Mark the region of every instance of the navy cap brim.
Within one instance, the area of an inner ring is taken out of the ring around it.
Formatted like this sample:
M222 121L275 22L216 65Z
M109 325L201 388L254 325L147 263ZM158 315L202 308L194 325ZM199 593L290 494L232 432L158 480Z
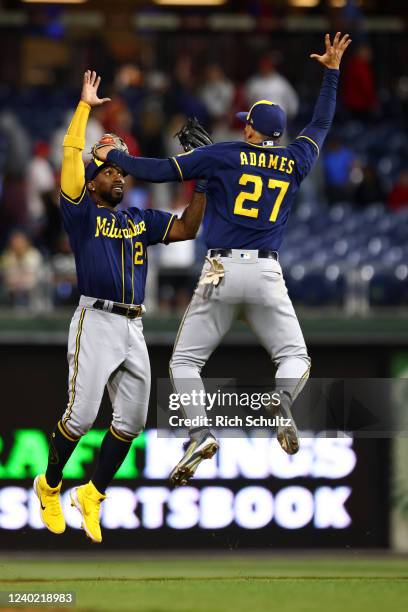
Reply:
M243 122L247 122L248 111L246 112L240 112L236 113L236 118Z
M115 167L120 168L111 162L107 161L101 164L96 163L94 158L88 164L85 169L85 175L86 183L94 179L100 171L107 167ZM128 174L122 171L125 178Z

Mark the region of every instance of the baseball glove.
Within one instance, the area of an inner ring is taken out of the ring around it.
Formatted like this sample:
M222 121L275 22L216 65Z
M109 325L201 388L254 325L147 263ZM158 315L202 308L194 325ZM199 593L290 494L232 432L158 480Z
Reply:
M116 135L112 133L107 133L102 136L100 140L92 146L91 151L92 155L98 159L98 150L103 147L108 145L113 147L118 150L123 152L128 153L128 148L126 144L123 139Z
M186 124L182 127L180 131L175 134L184 150L184 151L188 152L200 147L213 144L211 137L195 117L187 120Z

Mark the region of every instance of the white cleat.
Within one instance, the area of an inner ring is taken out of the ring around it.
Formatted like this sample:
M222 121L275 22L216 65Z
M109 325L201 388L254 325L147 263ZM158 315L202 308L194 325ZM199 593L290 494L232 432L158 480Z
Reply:
M282 448L287 454L292 455L297 453L300 445L297 427L290 408L289 402L282 402L277 415L289 423L286 425L279 425L277 429L277 439Z
M172 485L176 487L186 485L188 482L194 475L199 465L203 460L212 458L218 450L219 444L212 434L206 433L201 438L192 440L188 445L187 449L182 459L173 470L170 475L170 481Z

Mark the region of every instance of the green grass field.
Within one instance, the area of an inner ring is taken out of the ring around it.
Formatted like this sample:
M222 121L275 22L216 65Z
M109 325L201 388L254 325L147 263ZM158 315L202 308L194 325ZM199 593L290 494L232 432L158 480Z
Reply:
M274 610L295 612L299 611L322 612L390 612L408 611L408 560L401 557L379 557L356 554L344 555L266 555L208 554L204 556L158 555L117 556L108 554L104 556L52 557L0 557L0 591L46 591L59 592L76 591L76 609L85 611L98 610L131 610L139 612L230 612L253 612ZM10 609L3 602L1 610ZM28 609L51 609L44 607Z

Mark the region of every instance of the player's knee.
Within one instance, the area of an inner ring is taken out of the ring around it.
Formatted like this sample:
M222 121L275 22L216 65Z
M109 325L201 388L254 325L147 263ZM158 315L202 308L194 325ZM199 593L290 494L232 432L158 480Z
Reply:
M143 432L146 423L139 421L125 423L121 422L119 426L113 420L112 427L114 435L123 441L130 442L137 437Z
M70 431L75 437L84 436L92 427L98 414L100 402L95 401L77 400L73 406L69 406L62 417L62 421L66 426L68 431Z
M172 356L169 365L170 376L174 379L179 378L189 378L195 375L200 374L202 368L205 362L201 361L194 357L194 356L179 352L175 352Z
M311 367L311 360L305 348L305 352L300 352L294 355L286 355L274 360L274 362L277 372L277 376L281 378L291 378L296 379L301 378L308 379Z
M299 347L295 354L291 355L288 355L283 357L279 360L281 363L287 361L299 360L305 363L306 366L310 368L311 364L311 360L307 352L307 351L306 347Z
M305 354L299 355L298 358L299 359L304 363L305 369L305 377L307 378L309 374L311 367L311 360L306 351Z
M179 367L183 367L185 365L186 361L186 360L183 354L177 351L174 351L170 360L169 365L169 369L171 374L173 374L175 370Z
M94 420L90 421L88 420L84 420L78 421L74 419L69 419L64 422L64 427L73 437L78 438L84 436L91 428L93 424Z
M125 416L123 415L119 418L113 418L112 422L112 426L115 432L121 437L125 440L131 440L137 437L144 430L146 422L146 414L139 412L134 413L130 412Z
M308 369L309 371L311 367L311 360L310 356L306 353L300 357L305 363Z

